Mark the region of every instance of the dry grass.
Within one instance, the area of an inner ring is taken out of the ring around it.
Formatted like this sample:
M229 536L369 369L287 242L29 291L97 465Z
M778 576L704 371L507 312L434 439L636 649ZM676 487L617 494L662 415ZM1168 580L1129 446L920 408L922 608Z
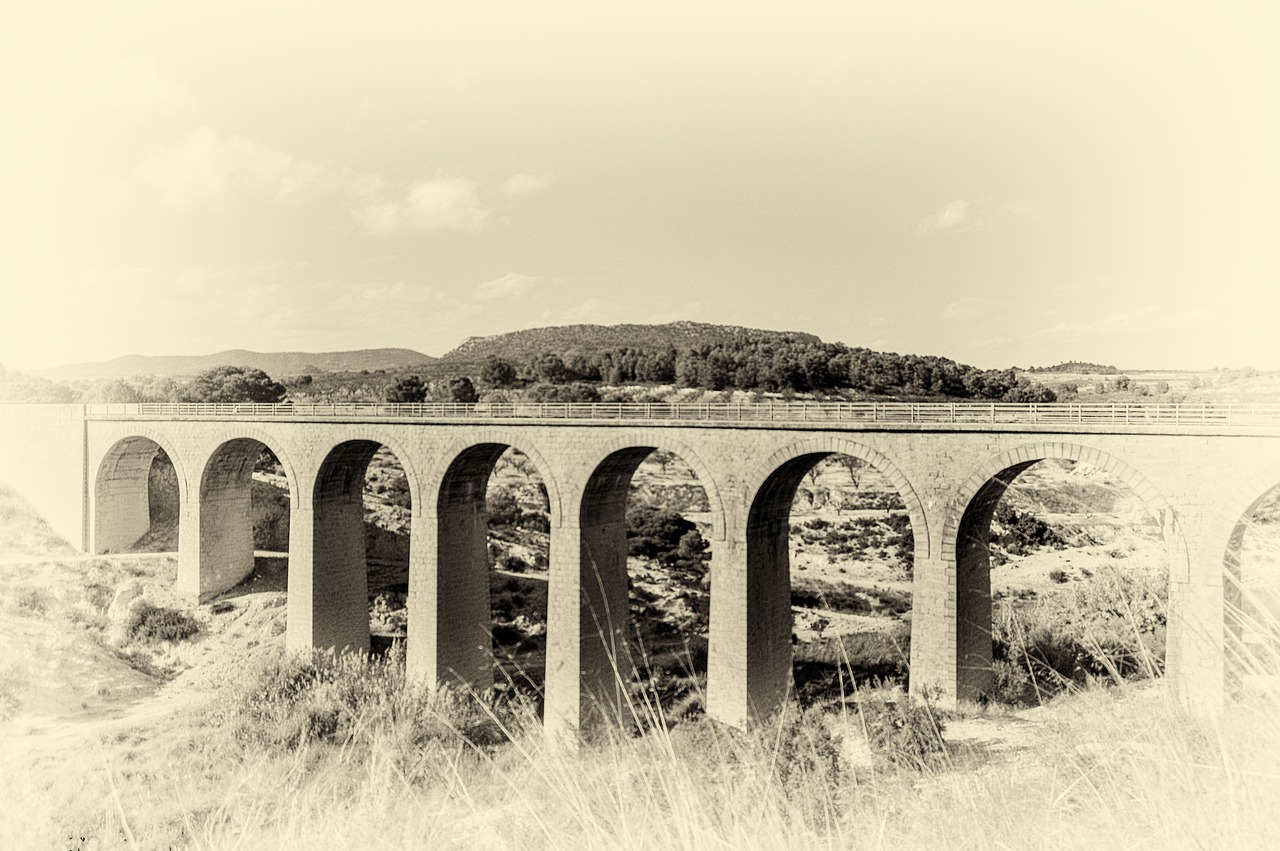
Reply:
M634 706L645 735L604 728L571 743L547 741L531 706L460 695L429 695L408 685L394 659L370 667L358 661L275 660L256 668L222 663L231 675L206 683L189 704L163 692L119 722L102 722L5 752L0 780L0 848L545 848L1052 849L1075 848L1280 848L1280 696L1255 689L1219 718L1192 717L1166 698L1160 680L1079 688L1041 708L920 716L915 728L937 724L949 745L925 760L894 758L908 751L872 750L867 725L886 722L870 708L886 695L873 689L826 710L788 708L746 733L697 719L674 723L648 704ZM1274 671L1257 637L1280 634L1264 607L1253 606L1232 657L1258 676ZM16 739L22 731L5 726L0 733ZM28 618L41 600L25 602ZM2 668L0 685L14 673Z
M1280 798L1280 708L1272 697L1236 704L1218 721L1188 716L1167 700L1158 685L1090 688L1028 713L976 718L1017 734L1016 746L1001 750L998 740L957 738L940 758L906 766L867 755L858 703L833 713L787 711L746 734L703 721L653 728L642 738L603 730L572 747L550 746L527 706L496 706L465 697L413 694L391 669L347 664L320 678L311 696L263 714L261 680L88 750L74 772L45 762L25 777L7 775L0 793L25 816L0 820L12 833L7 847L61 847L72 835L98 839L99 847L282 848L1111 848L1268 848L1280 841L1273 803ZM338 704L346 713L337 725L316 725L308 735L275 735L319 708Z

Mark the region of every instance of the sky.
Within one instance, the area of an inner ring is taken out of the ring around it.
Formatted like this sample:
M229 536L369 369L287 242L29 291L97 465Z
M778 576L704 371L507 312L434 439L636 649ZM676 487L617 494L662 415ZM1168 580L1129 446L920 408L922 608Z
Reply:
M132 354L203 354L232 348L312 352L400 346L439 356L469 337L555 324L696 321L808 332L852 346L942 356L988 368L1090 361L1139 368L1280 367L1280 50L1280 16L1269 2L1163 2L519 3L142 3L52 2L6 4L0 25L0 364L23 370Z

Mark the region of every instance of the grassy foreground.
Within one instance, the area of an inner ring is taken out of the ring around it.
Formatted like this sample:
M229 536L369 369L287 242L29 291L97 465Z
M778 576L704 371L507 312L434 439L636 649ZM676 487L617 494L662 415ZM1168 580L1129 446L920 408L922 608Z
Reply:
M180 621L130 617L115 623L104 613L118 588L134 582L159 603L172 579L172 559L79 559L0 496L0 603L0 848L387 849L443 848L867 849L1280 848L1280 697L1258 692L1215 720L1188 716L1166 699L1160 679L1136 683L1092 681L1034 709L913 710L892 691L869 689L802 711L794 704L745 733L703 719L694 698L674 718L636 698L633 730L597 730L568 745L549 746L533 707L516 698L428 693L406 683L398 651L378 660L289 657L283 653L283 597L253 594L218 612L209 606L189 609L199 634L175 639ZM84 686L59 692L65 711L43 719L30 708L60 677ZM1246 663L1258 652L1256 643L1237 650ZM1248 631L1275 636L1275 622Z
M823 713L791 709L746 734L700 720L650 728L643 736L603 730L571 747L549 747L532 712L519 704L495 705L465 696L430 696L405 686L395 658L369 666L358 660L275 660L137 724L116 729L72 753L31 754L23 770L0 772L0 842L8 848L918 848L1279 848L1280 714L1273 699L1237 705L1218 723L1188 717L1167 702L1158 684L1085 689L1037 710L1003 714L974 712L942 719L952 741L939 753L924 756L900 742L869 749L864 730L877 720L855 704Z

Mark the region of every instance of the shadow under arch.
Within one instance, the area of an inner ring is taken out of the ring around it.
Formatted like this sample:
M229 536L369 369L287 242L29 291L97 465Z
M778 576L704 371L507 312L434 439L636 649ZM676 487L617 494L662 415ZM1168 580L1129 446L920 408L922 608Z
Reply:
M484 468L486 458L491 454L493 459L487 462L490 473L498 457L509 448L525 455L539 472L547 491L549 522L553 528L564 522L564 501L560 486L546 457L536 442L528 439L527 435L515 429L483 428L470 433L468 437L455 440L445 446L436 456L436 462L425 470L421 480L423 484L422 505L429 511L437 509L443 499L442 492L451 483L451 478L464 470L474 471ZM497 446L502 449L492 454ZM415 501L418 492L414 491Z
M996 508L1011 483L1024 471L1043 460L1064 460L1082 462L1116 475L1142 502L1160 524L1166 544L1172 607L1172 585L1177 557L1186 557L1186 547L1170 504L1140 471L1113 455L1099 449L1066 442L1046 442L1018 446L991 457L971 473L949 501L941 534L942 560L954 562L954 595L955 699L965 701L977 701L990 694L994 677L992 650L992 611L990 572L990 527ZM951 664L949 660L923 659L923 654L939 652L937 647L926 647L924 641L912 641L912 668L933 671L941 664Z
M692 448L659 432L629 432L610 441L595 458L591 472L570 513L578 528L578 576L552 576L552 583L575 582L580 603L571 629L579 636L575 681L549 679L549 688L579 689L585 699L581 709L618 721L623 719L627 702L625 690L634 670L629 633L628 550L626 511L632 480L639 466L657 450L677 455L694 473L707 496L712 523L712 546L725 540L724 509L717 485L704 462Z
M828 436L799 441L781 448L759 465L747 482L748 512L746 528L746 688L750 714L758 718L767 716L785 698L792 679L792 623L789 539L791 509L799 484L808 471L825 458L839 454L856 458L871 466L891 483L905 504L915 541L916 560L926 558L930 548L930 533L921 499L894 461L876 449L846 438ZM716 563L713 559L711 622L713 642L710 652L711 677L718 678L719 658L726 650L714 638L722 634L716 621L733 615L733 602L716 592L726 584L716 574Z
M299 487L292 463L273 438L256 430L248 430L222 442L211 451L204 463L199 486L199 533L196 540L199 575L195 580L197 598L202 602L234 587L252 573L255 565L255 552L252 502L252 480L255 464L263 448L269 450L284 470L291 504L297 500Z
M290 645L366 653L370 650L369 590L363 498L366 472L375 454L384 447L397 459L405 474L410 494L410 565L413 569L415 541L418 479L410 457L393 437L375 429L352 429L325 451L314 481L307 510L294 512L307 524L301 529L291 529L291 549L305 550L310 556L310 563L292 560L288 587Z
M701 457L691 446L658 430L648 431L630 431L615 438L604 445L591 464L592 472L583 491L575 494L565 513L565 517L576 518L580 524L602 500L617 499L619 492L625 504L627 488L636 469L654 452L665 452L676 455L691 469L707 495L711 525L711 540L724 541L727 534L724 504L718 483Z
M546 491L550 527L549 542L554 549L556 530L562 522L562 500L559 487L541 450L518 431L485 428L448 445L426 480L423 504L430 529L434 574L419 582L411 578L408 634L430 634L431 640L409 642L409 663L412 674L434 685L445 684L477 691L487 690L494 684L493 619L491 612L487 500L488 485L498 459L510 448L526 456L537 470Z
M178 535L181 542L181 506L186 505L189 498L189 481L182 459L166 436L149 428L141 428L113 443L94 466L92 533L91 552L102 553L123 550L137 542L150 528L149 480L152 463L159 451L163 451L173 466L178 484Z

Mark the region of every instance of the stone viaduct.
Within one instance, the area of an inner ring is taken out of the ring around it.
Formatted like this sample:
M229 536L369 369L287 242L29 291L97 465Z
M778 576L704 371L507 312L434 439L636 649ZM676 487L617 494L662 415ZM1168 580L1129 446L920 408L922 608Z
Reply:
M979 698L991 680L991 602L987 544L993 509L1015 475L1041 459L1074 459L1105 468L1125 480L1162 524L1171 581L1166 679L1185 704L1213 710L1225 697L1231 569L1250 513L1280 482L1280 406L1246 412L1166 406L803 404L739 407L706 405L396 406L0 405L0 479L23 494L63 536L89 553L125 548L148 529L147 472L158 447L172 459L179 481L179 586L192 600L204 600L240 582L254 567L248 484L261 444L271 449L287 472L291 499L287 625L288 647L367 650L370 638L360 494L366 465L380 445L390 449L404 467L413 500L407 654L411 673L429 682L484 687L493 682L484 504L487 479L500 453L513 446L531 458L545 482L551 507L545 714L548 727L575 728L596 712L621 712L621 682L629 672L624 509L631 475L655 448L676 453L695 471L712 507L711 602L707 709L712 716L736 726L769 712L786 695L792 670L788 536L790 503L805 472L832 452L863 459L893 482L907 507L916 542L911 643L911 689L939 688L950 701Z

